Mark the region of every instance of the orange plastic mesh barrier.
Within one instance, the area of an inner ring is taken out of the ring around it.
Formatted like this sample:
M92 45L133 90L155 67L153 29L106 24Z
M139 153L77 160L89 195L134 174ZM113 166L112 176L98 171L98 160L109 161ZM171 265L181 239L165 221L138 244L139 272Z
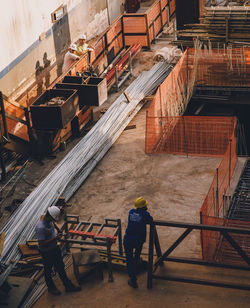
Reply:
M188 62L189 56L187 49L170 74L160 86L158 89L150 107L148 111L148 117L156 117L175 116L179 116L183 114L186 108L188 102L192 95L194 86L195 74L191 64L189 68Z
M232 247L228 241L219 233L221 232L202 231L202 246L203 258L207 261L215 262L223 264L228 264L241 265L245 266L247 265L243 259L239 255ZM202 223L206 225L214 225L228 227L233 227L245 229L250 229L250 222L244 221L226 219L214 217L206 216L202 216ZM235 234L231 233L230 235L241 248L250 256L250 236L245 234Z
M250 228L250 223L219 218L223 202L223 198L228 188L236 166L237 161L236 148L236 138L233 133L232 135L225 154L219 166L216 171L216 173L207 195L200 210L200 218L202 224L211 225L233 226L237 227ZM232 263L234 260L238 265L242 260L237 256L235 257L236 252L232 248L223 238L219 232L202 231L201 236L203 258L208 261L213 261L225 263L225 262ZM237 236L235 234L233 238L241 245L244 243L250 243L250 238L246 235ZM235 122L234 127L235 129Z
M198 43L197 44L196 48L187 49L172 71L156 92L156 94L148 111L148 117L182 116L189 101L193 94L194 87L203 85L208 86L233 86L231 87L239 86L250 87L250 48L234 48L210 50L202 50Z
M195 84L214 85L214 80L220 80L219 85L230 86L241 86L250 85L250 48L242 48L219 50L202 50L197 44L196 48L186 50L182 57L170 74L159 88L147 113L146 136L146 153L168 153L198 155L220 156L224 155L223 159L218 170L218 178L214 179L213 183L201 210L204 215L216 215L221 203L223 193L228 187L229 181L237 159L235 150L236 146L236 140L233 133L232 124L230 130L230 119L226 117L214 117L214 121L210 116L199 122L199 117L191 117L189 122L188 117L182 118L175 117L183 115L187 104L192 95ZM218 184L222 193L215 198ZM217 211L210 209L215 209L214 200L217 200ZM235 82L235 76L239 78ZM229 163L230 160L230 170L228 169ZM216 69L217 62L219 68ZM229 180L221 180L225 178Z
M249 59L250 55L250 48L229 48L225 49L220 49L202 50L199 55L196 85L217 86L230 86L234 87L239 86L250 86L250 63Z
M250 87L250 48L229 48L221 50L202 50L198 42L195 49L187 49L171 73L157 91L147 113L146 134L146 153L167 153L212 156L221 156L222 160L218 168L208 193L204 201L200 211L201 223L208 225L236 226L246 228L250 228L248 223L219 218L224 196L229 186L237 162L235 128L235 119L226 117L182 117L196 85L201 86ZM222 237L219 233L204 230L201 234L202 251L204 260L242 264L241 259ZM250 251L250 241L249 236L234 236L234 238L241 247Z
M237 162L236 147L236 138L234 132L236 121L234 117L234 126L233 131L231 136L228 140L229 142L226 151L220 164L216 171L216 174L213 180L212 184L200 210L201 216L214 216L218 217L222 204L223 200L223 196L227 190L229 186L231 177L232 177Z
M149 117L148 115L147 120L146 135L147 133L146 146L146 153L161 153L200 156L212 156L221 157L225 155L228 145L234 129L234 117L194 116L170 117Z

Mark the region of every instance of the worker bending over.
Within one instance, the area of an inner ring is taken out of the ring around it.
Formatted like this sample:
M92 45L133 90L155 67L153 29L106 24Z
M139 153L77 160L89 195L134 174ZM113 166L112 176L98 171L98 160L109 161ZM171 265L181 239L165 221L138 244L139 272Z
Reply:
M126 257L128 274L130 278L128 281L129 285L134 288L138 288L136 273L136 268L140 260L140 256L144 242L146 241L146 224L150 223L154 220L147 210L148 201L140 196L134 201L135 209L131 209L129 213L128 220L128 225L125 233L124 240L124 246Z
M76 55L80 56L84 54L87 51L93 51L93 48L89 47L87 43L86 42L86 36L84 33L79 39L79 41L76 47L77 47Z
M64 57L64 64L63 62L62 72L66 71L75 61L79 59L79 56L75 54L77 50L77 48L75 44L71 44L69 47L67 52Z
M76 287L67 276L65 270L65 266L63 261L62 254L61 250L57 244L57 241L60 236L60 231L58 227L54 223L58 218L60 214L60 209L55 206L50 206L45 215L41 216L41 217L36 227L36 231L38 242L39 247L39 251L41 255L44 266L44 271L45 281L48 288L48 292L54 295L60 295L61 293L56 287L52 279L52 268L54 267L55 271L58 272L59 276L63 283L65 287L66 292L71 292L80 291L81 287ZM57 234L55 229L55 228L57 229Z

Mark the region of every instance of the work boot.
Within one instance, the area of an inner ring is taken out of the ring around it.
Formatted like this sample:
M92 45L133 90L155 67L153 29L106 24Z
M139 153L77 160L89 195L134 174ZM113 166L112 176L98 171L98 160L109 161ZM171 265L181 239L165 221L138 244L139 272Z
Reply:
M137 282L130 279L128 281L128 285L129 285L133 288L137 289L138 287L138 286Z
M79 286L75 286L72 282L70 283L66 286L65 287L65 291L68 292L77 292L81 290L81 287Z
M51 288L48 288L48 292L51 294L58 296L61 295L61 292L55 287Z

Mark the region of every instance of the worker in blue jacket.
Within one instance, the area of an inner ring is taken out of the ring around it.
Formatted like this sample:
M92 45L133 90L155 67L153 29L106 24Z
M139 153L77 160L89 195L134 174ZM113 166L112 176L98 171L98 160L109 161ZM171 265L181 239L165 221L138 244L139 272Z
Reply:
M148 201L141 196L134 201L135 209L131 209L129 213L128 220L128 225L125 233L124 240L124 246L126 257L127 266L128 274L130 278L128 281L129 285L134 288L138 288L136 273L136 267L140 260L140 256L144 242L146 241L146 225L153 221L152 217L147 210Z

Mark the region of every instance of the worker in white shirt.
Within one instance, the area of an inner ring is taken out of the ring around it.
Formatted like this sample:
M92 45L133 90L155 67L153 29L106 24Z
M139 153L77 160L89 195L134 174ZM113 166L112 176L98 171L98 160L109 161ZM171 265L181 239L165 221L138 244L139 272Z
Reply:
M86 36L84 33L79 39L79 41L76 47L77 47L76 55L80 56L84 54L87 51L93 51L93 48L89 47L87 43L86 42Z
M75 54L77 49L77 48L75 44L71 44L69 47L67 52L64 57L64 61L62 69L62 72L66 71L73 63L74 61L79 59L79 56Z

